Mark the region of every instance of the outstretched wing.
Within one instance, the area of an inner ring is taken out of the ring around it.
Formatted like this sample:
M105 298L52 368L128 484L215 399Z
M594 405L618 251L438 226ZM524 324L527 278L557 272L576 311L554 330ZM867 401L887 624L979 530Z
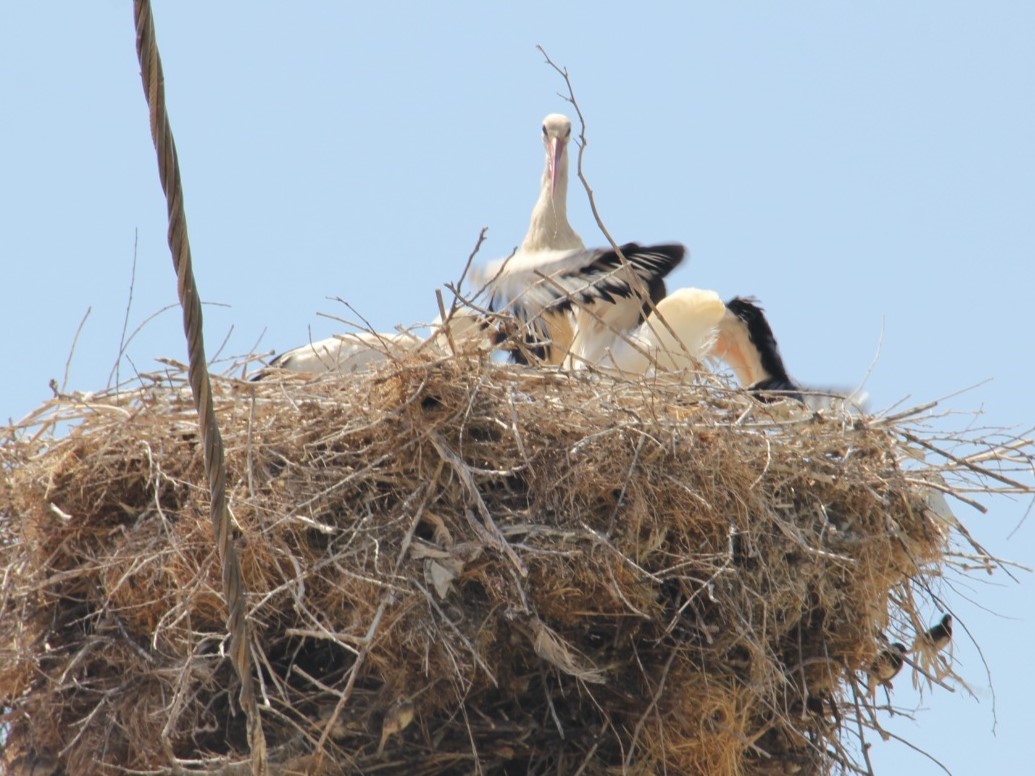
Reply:
M533 323L545 312L565 312L577 305L597 302L612 303L646 294L683 260L687 249L681 244L663 244L643 247L633 242L620 247L625 259L623 263L617 252L609 248L521 253L491 265L475 275L475 281L485 285L489 294L488 310L509 313L522 322Z

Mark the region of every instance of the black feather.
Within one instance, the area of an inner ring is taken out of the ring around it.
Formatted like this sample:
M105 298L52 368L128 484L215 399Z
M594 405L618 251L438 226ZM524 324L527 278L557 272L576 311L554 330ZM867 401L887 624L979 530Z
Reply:
M640 294L644 285L654 303L665 297L664 277L684 259L687 250L681 244L662 244L644 247L636 243L628 243L620 247L625 263L614 249L606 248L569 251L533 267L508 270L506 262L497 266L497 272L477 272L474 279L485 283L489 292L488 309L493 312L510 314L520 323L520 331L515 335L518 342L509 349L511 362L526 364L531 360L549 360L551 345L547 328L541 316L546 313L559 314L568 312L578 305L597 302L612 303ZM640 317L645 319L651 308L646 303ZM640 283L630 282L629 271Z
M638 291L624 275L622 261L613 249L599 249L572 251L537 267L508 272L504 269L497 277L488 280L490 295L488 307L492 312L509 312L523 322L531 322L544 312L567 312L577 304L587 304L597 301L613 303L618 299L633 297ZM685 247L679 244L664 244L643 247L634 242L620 246L627 265L634 275L652 291L657 282L679 265L685 256Z
M640 313L640 317L638 323L644 323L658 303L667 296L667 288L664 279L660 277L653 277L648 283L648 293L649 301L645 300Z
M736 297L727 302L727 308L745 324L750 341L759 354L761 365L767 376L748 388L761 400L768 401L786 397L803 403L801 388L788 375L775 337L762 308L754 298ZM780 392L780 396L769 397L766 393Z

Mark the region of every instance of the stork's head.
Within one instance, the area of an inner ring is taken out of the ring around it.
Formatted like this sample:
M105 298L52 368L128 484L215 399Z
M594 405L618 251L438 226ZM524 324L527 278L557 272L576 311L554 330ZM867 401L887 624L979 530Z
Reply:
M543 141L547 155L547 165L550 179L551 197L555 190L558 173L572 130L571 120L561 114L550 114L543 120L542 131Z

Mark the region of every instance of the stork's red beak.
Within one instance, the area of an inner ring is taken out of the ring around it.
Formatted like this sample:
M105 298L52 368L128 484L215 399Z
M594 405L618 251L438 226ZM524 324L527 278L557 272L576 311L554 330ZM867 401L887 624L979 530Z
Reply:
M551 197L553 197L556 189L557 173L561 158L565 150L566 144L566 140L551 137L548 142L548 154L550 173Z

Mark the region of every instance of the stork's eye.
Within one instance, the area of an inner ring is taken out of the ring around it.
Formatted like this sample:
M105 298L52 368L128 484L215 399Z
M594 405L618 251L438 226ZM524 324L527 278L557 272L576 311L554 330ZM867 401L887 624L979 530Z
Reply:
M544 137L546 137L548 133L546 125L544 124L542 127L542 132Z
M572 130L571 127L569 127L566 133L565 140L570 139L571 134Z

